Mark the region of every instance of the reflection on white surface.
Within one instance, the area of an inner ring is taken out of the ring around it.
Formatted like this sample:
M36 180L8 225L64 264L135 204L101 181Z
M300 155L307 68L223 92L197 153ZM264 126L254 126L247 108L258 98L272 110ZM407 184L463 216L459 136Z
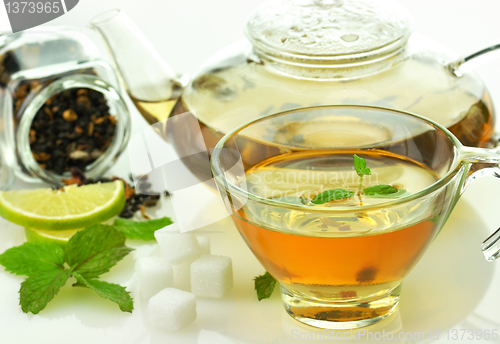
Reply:
M400 309L405 330L411 331L424 329L431 330L444 330L456 325L470 314L481 301L492 281L495 265L487 263L480 249L480 244L488 234L485 226L478 221L479 216L471 209L467 209L467 203L462 202L454 211L448 222L426 254L404 282Z
M264 271L240 237L231 220L227 218L203 228L204 235L209 236L213 254L227 255L233 259L234 275L234 288L224 300L197 298L198 320L179 332L167 332L149 328L146 299L141 299L136 287L134 269L135 260L156 250L156 245L128 242L137 249L104 276L103 280L122 284L128 287L134 297L135 309L132 314L120 312L117 306L82 288L71 288L71 280L39 315L23 314L18 304L18 290L22 278L0 271L0 333L1 343L104 343L149 343L153 344L178 343L296 343L323 330L305 326L292 319L285 313L278 291L269 300L257 301L252 279ZM493 273L500 268L498 264L485 262L479 245L488 235L486 226L467 198L460 201L445 227L419 263L404 282L399 309L393 316L371 327L360 337L358 329L357 342L424 343L461 343L446 338L446 329L500 329L500 301L497 295L500 288L500 278ZM22 228L1 220L0 251L22 243L24 239ZM351 343L355 340L332 339L340 331L330 332L321 338L317 335L315 342ZM156 214L172 215L167 202L163 202L163 206ZM393 340L375 339L384 333L393 333ZM208 204L198 216L210 216L211 208ZM477 339L463 343L488 343L487 339ZM374 336L368 338L368 330Z
M222 200L216 191L214 179L201 180L187 167L191 158L197 160L195 167L202 176L211 176L209 155L204 143L201 130L195 117L190 113L186 112L156 123L143 129L132 136L127 148L131 174L134 178L135 186L140 179L146 179L151 185L151 190L156 193L160 193L166 189L170 191L171 195L170 199L172 208L175 215L175 221L181 232L187 232L207 226L229 216L225 208L230 206L227 199ZM197 143L183 148L182 155L178 152L173 151L173 146L162 139L168 126L183 132L190 132ZM224 172L239 176L245 174L241 158L234 160L234 166ZM193 202L197 205L204 204L211 205L214 211L210 212L210 216L192 216L199 207L193 206ZM229 149L222 149L222 155L227 151L233 151Z
M494 279L494 271L499 269L497 265L485 261L479 248L481 242L487 235L484 224L469 203L461 200L454 211L446 226L404 283L399 310L389 318L371 327L354 331L354 338L347 340L341 340L344 331L325 331L303 325L290 318L284 310L277 292L268 300L258 302L253 289L253 277L262 273L263 269L239 236L229 218L204 228L205 235L210 237L213 254L227 255L233 259L235 286L229 296L220 300L198 298L197 303L198 319L192 324L179 332L168 332L150 329L148 323L147 300L141 299L134 283L134 260L155 250L154 245L141 246L137 243L132 243L138 249L104 276L103 280L127 285L135 299L135 311L131 314L120 312L115 304L102 299L82 288L71 288L70 282L39 315L24 315L18 306L17 293L22 279L2 271L0 275L0 335L3 343L63 343L72 337L72 343L87 343L92 340L97 343L200 343L292 343L308 341L347 343L355 340L361 343L375 342L414 343L448 342L445 331L452 328L477 329L500 329L499 318L500 303L494 294L500 287L500 279ZM0 234L0 250L23 242L22 229L2 221L2 230ZM491 309L482 310L482 305L492 303L482 298L486 295L491 295L496 305ZM393 335L392 340L384 340L389 334ZM474 343L489 341L475 339ZM203 212L198 216L210 216Z
M365 328L349 330L331 330L315 329L311 327L305 326L295 321L291 320L288 314L283 313L282 320L282 329L279 343L293 343L312 340L316 343L328 343L333 341L337 342L354 342L362 344L376 341L380 342L386 339L396 344L405 343L406 338L399 339L398 337L402 330L402 323L399 310L396 310L392 315L380 322Z
M198 339L198 344L211 344L215 343L220 344L238 344L243 342L241 342L233 339L218 332L212 331L210 331L202 329L199 334Z

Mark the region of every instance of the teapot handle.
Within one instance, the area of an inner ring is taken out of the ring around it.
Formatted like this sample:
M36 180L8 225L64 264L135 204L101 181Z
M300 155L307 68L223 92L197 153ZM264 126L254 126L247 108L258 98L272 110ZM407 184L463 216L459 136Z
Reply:
M473 147L462 146L460 150L460 154L462 161L472 164L480 163L481 164L487 163L488 164L500 164L500 153L495 149L489 149ZM487 261L493 261L500 258L500 228L499 228L482 243L481 248L484 256ZM488 167L480 169L467 176L467 177L460 191L460 196L470 184L476 180L483 177L492 177L500 179L500 166L495 166L493 167Z
M472 69L476 66L500 57L500 44L496 44L468 55L456 61L452 62L448 64L448 68L454 76L461 77L466 72ZM489 53L496 52L496 54L491 54Z
M498 258L499 258L500 254L500 228L499 228L489 237L484 241L481 247L482 250L485 257L487 261L493 261Z

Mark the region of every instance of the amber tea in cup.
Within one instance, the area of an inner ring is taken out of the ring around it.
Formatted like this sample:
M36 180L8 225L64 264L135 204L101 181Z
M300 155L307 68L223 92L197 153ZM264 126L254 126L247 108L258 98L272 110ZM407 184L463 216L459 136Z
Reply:
M396 309L403 279L418 261L445 222L468 181L479 174L468 175L472 164L479 162L499 162L499 155L484 149L463 147L455 137L444 128L417 115L381 108L358 106L321 106L288 111L264 117L249 123L226 135L218 144L212 156L212 168L219 191L240 233L254 254L268 272L279 282L286 311L297 320L316 327L338 329L355 328L373 324L388 316Z

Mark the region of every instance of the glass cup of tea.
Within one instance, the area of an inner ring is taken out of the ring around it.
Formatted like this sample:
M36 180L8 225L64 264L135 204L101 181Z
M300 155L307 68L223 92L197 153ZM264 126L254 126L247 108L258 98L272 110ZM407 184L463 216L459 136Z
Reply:
M267 116L248 123L229 133L217 144L211 159L212 170L219 192L239 232L261 264L279 283L285 310L297 321L320 328L343 329L363 327L380 321L395 311L399 299L402 281L415 265L441 229L468 183L479 177L487 175L499 177L500 155L487 149L465 147L443 126L414 114L382 108L363 106L335 105L296 109ZM498 231L483 243L483 250L488 260L496 259L500 254Z

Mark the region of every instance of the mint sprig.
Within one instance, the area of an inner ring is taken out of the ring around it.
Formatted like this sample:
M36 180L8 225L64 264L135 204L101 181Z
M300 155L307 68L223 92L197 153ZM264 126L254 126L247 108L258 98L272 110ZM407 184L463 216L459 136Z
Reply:
M255 289L257 293L258 300L260 301L264 299L270 298L273 292L277 282L272 275L271 275L266 270L265 274L258 276L254 278Z
M358 176L362 178L365 175L371 175L371 171L366 165L366 160L354 154L353 156L355 169Z
M118 230L125 234L128 239L151 240L155 240L154 233L155 231L165 227L173 223L170 218L166 217L145 221L138 222L122 218L118 218L114 221L113 226Z
M357 173L360 178L358 191L356 192L360 205L363 205L362 200L362 196L377 198L398 198L408 194L407 190L394 188L393 186L385 184L374 185L363 189L363 177L366 175L371 175L371 170L367 167L366 160L355 154L353 156L356 173ZM356 194L352 191L338 188L327 190L319 194L313 199L309 205L323 204L327 202L349 198Z
M77 280L76 285L90 288L100 296L117 303L122 311L131 312L133 308L133 301L128 292L123 287L105 282L94 279L107 271L129 253L133 250L125 246L125 235L112 226L100 225L93 225L78 232L69 240L67 246L63 249L57 245L45 243L27 243L9 249L0 255L0 263L11 273L29 276L21 285L20 293L20 304L23 312L36 314L43 310L46 306L66 283L69 277L74 276Z

